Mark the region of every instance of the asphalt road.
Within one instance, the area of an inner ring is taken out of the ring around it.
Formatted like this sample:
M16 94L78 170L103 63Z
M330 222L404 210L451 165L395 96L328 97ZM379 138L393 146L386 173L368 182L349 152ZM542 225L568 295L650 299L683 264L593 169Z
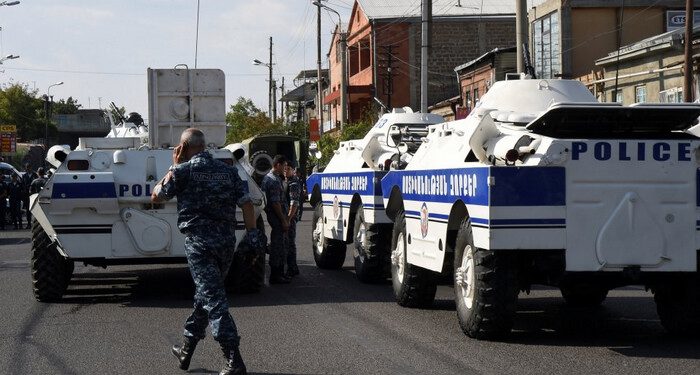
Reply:
M398 306L393 300L390 284L366 285L356 281L350 256L341 271L325 271L315 268L310 248L310 211L299 225L300 274L291 285L265 287L259 295L231 295L232 312L242 336L241 349L250 373L271 374L595 374L700 374L700 340L672 338L666 335L658 320L651 294L640 288L613 290L601 308L595 309L574 309L565 307L557 289L539 289L520 297L516 326L512 336L505 342L476 341L463 335L458 326L451 287L439 287L437 301L431 309L409 309ZM76 265L75 274L63 303L37 303L31 293L29 261L30 240L28 231L0 231L0 374L181 374L169 352L170 344L180 340L183 322L190 310L193 286L186 266L126 266L103 269ZM223 363L217 343L209 337L198 346L189 373L204 374L218 373Z

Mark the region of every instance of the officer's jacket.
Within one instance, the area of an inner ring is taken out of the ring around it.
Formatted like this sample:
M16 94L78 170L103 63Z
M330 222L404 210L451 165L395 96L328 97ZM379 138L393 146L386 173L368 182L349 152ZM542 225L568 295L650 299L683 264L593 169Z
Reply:
M213 158L209 152L203 151L193 156L189 161L179 164L172 169L173 176L161 189L159 198L170 199L177 195L178 221L178 226L181 232L186 233L196 229L217 226L234 228L236 223L235 215L236 205L241 205L251 200L249 196L247 183L239 177L237 169Z
M271 170L263 179L261 188L266 193L267 202L266 211L272 212L272 203L278 203L281 205L283 213L287 214L287 202L283 185L282 176L275 175Z

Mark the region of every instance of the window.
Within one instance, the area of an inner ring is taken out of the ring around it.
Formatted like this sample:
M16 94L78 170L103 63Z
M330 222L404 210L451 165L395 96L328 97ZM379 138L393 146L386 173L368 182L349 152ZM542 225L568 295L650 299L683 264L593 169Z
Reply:
M474 105L479 99L479 89L477 88L476 87L473 91L473 95Z
M646 101L646 86L641 85L643 86L639 86L635 87L635 103L645 103Z
M471 108L473 103L471 103L471 94L469 90L467 90L469 89L465 90L465 101L464 103L465 107L470 108Z
M664 103L679 103L683 102L683 92L682 87L673 88L659 92L659 102Z
M560 53L560 46L559 37L560 39L558 12L554 12L534 21L532 25L534 46L532 52L535 64L535 72L538 78L553 78L561 74Z
M612 92L612 102L623 103L623 99L622 90L619 90L619 89Z

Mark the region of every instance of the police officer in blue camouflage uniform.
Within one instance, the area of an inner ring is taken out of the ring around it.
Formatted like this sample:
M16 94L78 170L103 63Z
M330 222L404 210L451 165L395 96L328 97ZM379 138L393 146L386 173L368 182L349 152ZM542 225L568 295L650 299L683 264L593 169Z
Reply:
M284 187L284 173L287 162L286 156L280 155L276 155L273 160L273 165L272 169L263 179L261 188L265 192L267 200L267 204L265 208L267 219L271 227L269 253L270 253L269 264L271 270L269 280L269 284L286 284L290 282L290 279L284 275L284 268L286 260L287 235L289 230L288 211Z
M205 148L206 143L202 131L190 127L182 133L180 145L175 148L173 155L174 164L166 175L155 187L152 196L152 201L157 203L177 196L178 227L185 236L185 253L195 285L194 310L185 323L183 345L171 348L182 370L188 369L197 342L205 337L206 323L210 325L214 339L220 344L227 362L220 375L247 374L239 349L239 338L236 326L230 313L224 282L234 256L235 236L235 205L241 206L247 231L245 240L255 249L261 249L265 242L264 235L256 226L253 207L248 193L247 184L241 180L235 168L213 158Z
M297 262L296 233L296 224L300 217L301 193L301 182L296 174L296 167L293 162L289 162L285 170L286 182L286 200L289 206L288 217L289 225L289 229L287 233L287 255L286 259L287 267L286 276L293 277L299 274Z

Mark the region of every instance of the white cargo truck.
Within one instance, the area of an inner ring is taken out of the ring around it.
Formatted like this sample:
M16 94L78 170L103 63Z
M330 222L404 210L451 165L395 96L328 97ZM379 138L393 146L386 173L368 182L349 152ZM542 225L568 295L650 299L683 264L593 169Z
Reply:
M248 186L260 225L260 213L264 203L264 196L249 174L252 170L245 156L245 148L240 145L223 146L226 134L224 89L225 84L223 71L215 69L148 69L149 111L150 129L127 123L122 125L123 129L114 129L107 138L81 138L75 151L55 145L49 152L48 159L57 169L40 192L32 197L31 209L34 216L31 266L34 295L38 301L56 301L66 292L76 262L99 266L139 264L185 263L184 237L178 230L176 200L153 205L149 200L153 187L167 172L172 162L172 148L178 144L181 132L195 126L203 131L211 154L218 159L235 166ZM260 288L264 279L264 256L259 257L255 265L249 268L238 255L226 282L243 292L254 292ZM245 232L239 211L235 248L239 248Z
M319 268L337 269L342 267L346 253L346 244L353 244L356 275L362 282L373 282L389 276L389 236L392 224L384 212L383 199L380 181L392 164L405 165L427 134L427 126L445 121L439 115L414 113L408 108L402 108L382 116L364 138L342 142L323 172L313 174L306 180L310 203L314 209L312 235L313 251L316 264ZM402 155L397 148L400 143L407 148Z
M391 241L391 270L394 294L399 304L406 306L424 306L432 303L440 276L452 277L459 322L464 333L474 338L497 338L512 330L519 291L529 291L533 284L557 286L568 304L594 306L603 302L609 290L625 285L640 284L653 291L662 325L672 333L697 333L700 329L700 286L698 275L698 252L700 241L700 139L686 131L697 122L700 108L697 104L639 104L626 107L616 103L599 103L580 81L528 79L495 83L466 119L430 126L427 135L405 168L392 170L383 177L381 186L387 215L393 222Z

